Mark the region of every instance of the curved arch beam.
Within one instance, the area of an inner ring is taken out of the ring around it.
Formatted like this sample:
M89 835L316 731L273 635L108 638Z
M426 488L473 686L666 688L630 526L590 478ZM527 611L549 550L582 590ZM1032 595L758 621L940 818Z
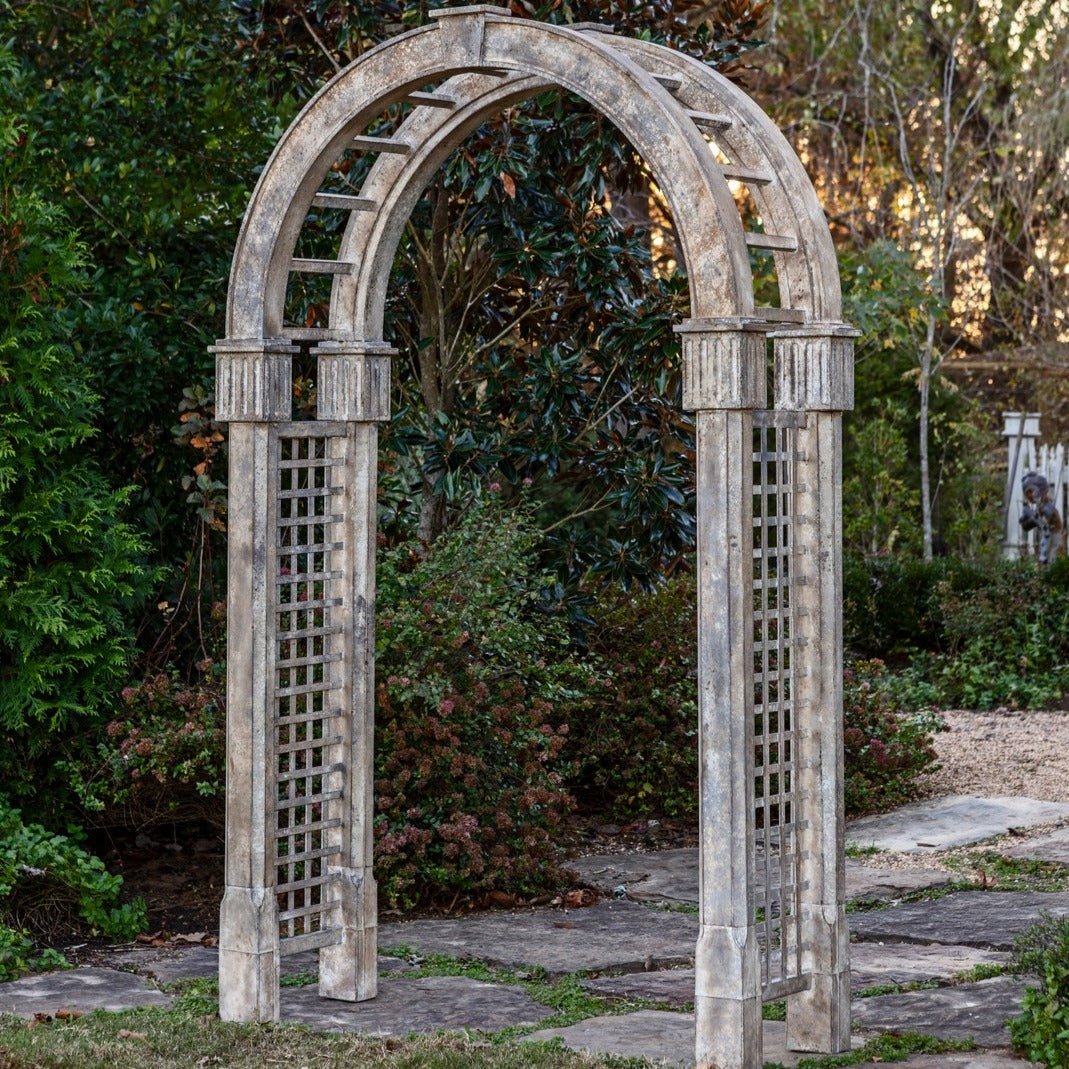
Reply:
M684 79L678 96L691 110L723 113L734 122L714 136L717 143L726 148L735 162L765 169L776 177L772 184L751 188L767 232L795 237L798 249L774 253L781 292L781 307L804 310L809 318L827 323L841 319L841 291L837 261L825 215L806 170L789 142L768 116L747 94L718 72L693 57L663 46L630 38L612 38L613 46L659 73L676 74Z
M239 238L232 270L227 313L228 337L252 339L280 335L290 260L301 225L329 168L349 143L383 108L426 84L463 72L511 70L551 82L578 94L613 121L649 165L673 212L688 269L693 316L752 316L752 286L745 240L731 193L702 136L670 93L649 73L592 35L491 13L448 14L436 24L387 41L344 70L314 97L278 144L257 184Z

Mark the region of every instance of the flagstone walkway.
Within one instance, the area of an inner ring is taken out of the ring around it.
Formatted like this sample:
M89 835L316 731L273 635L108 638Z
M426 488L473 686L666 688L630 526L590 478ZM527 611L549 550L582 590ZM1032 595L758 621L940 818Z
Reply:
M570 910L543 908L381 924L380 996L358 1005L319 999L313 983L282 988L282 1019L320 1029L395 1035L443 1029L528 1029L530 1039L560 1038L567 1046L599 1052L643 1056L665 1065L693 1066L693 950L696 937L697 855L694 849L587 857L574 864L583 881L607 895L592 907ZM979 1049L976 1053L917 1057L903 1064L911 1069L1005 1069L1027 1065L1011 1055L1006 1020L1017 1014L1026 982L1010 975L990 975L1007 966L1014 937L1046 913L1069 916L1069 892L948 890L949 872L928 862L930 852L976 842L1010 858L1069 864L1069 806L1018 799L954 798L921 804L852 825L848 837L860 847L898 850L896 868L882 865L879 853L848 859L855 1045L880 1032L914 1031L945 1039L971 1039ZM105 965L27 977L0 986L0 1011L22 1015L168 1005L174 997L165 988L179 980L216 975L217 951L205 946L125 948L110 955ZM553 978L579 973L585 990L632 1011L588 1018L565 1028L538 1029L554 1012L522 984L535 969ZM509 970L511 982L490 982L461 975L427 975L414 971L431 955L474 960ZM765 1063L793 1067L802 1055L786 1051L783 1023L765 1021ZM313 980L317 965L314 952L284 959L285 970L297 980ZM1059 822L1068 825L1029 838L1027 829Z

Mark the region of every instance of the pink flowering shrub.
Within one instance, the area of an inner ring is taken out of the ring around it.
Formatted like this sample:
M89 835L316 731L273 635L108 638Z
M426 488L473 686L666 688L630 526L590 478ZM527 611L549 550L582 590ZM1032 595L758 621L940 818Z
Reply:
M560 852L555 833L572 805L561 755L569 731L556 710L578 670L570 663L567 634L562 621L541 611L538 593L542 577L531 572L538 534L522 509L508 509L495 494L427 549L407 543L380 555L379 590L376 749L376 872L383 903L406 905L491 889L522 893L554 886Z
M844 673L845 802L848 813L857 814L884 810L915 799L918 775L935 768L936 755L932 743L933 732L939 729L938 717L932 713L905 713L899 709L885 683L886 668L880 660L853 662Z

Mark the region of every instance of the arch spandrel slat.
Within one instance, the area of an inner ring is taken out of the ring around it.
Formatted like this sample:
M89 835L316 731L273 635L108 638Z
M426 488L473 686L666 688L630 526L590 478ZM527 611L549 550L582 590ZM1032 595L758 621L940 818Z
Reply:
M808 320L835 322L841 317L841 292L837 263L826 220L808 175L793 148L764 111L745 93L717 71L685 54L653 43L615 36L612 45L655 70L687 72L685 104L691 110L717 113L733 121L711 135L743 163L764 167L774 174L775 182L751 190L768 232L795 238L798 250L777 255L777 273L780 279L782 308L806 311Z

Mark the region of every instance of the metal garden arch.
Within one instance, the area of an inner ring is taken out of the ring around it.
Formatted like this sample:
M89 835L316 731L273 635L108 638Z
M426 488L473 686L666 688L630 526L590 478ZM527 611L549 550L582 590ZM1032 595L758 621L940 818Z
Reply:
M788 998L788 1043L796 1049L833 1052L849 1047L849 989L844 897L841 708L841 413L852 406L852 331L841 322L839 276L824 216L800 161L767 116L739 89L696 59L592 25L556 26L510 17L506 8L475 6L435 11L433 23L385 42L342 71L315 96L276 146L251 199L235 252L227 308L227 337L217 342L217 417L230 423L226 889L220 918L220 1013L227 1020L277 1020L280 953L319 948L321 995L356 1002L376 996L376 891L372 868L375 561L377 423L390 419L390 348L381 335L390 268L405 221L434 172L472 130L508 105L555 86L579 95L611 119L644 158L671 206L690 283L691 317L682 322L685 408L694 412L697 428L701 878L696 994L696 1050L699 1069L755 1069L761 1065L761 1001ZM333 275L328 328L301 328L284 322L285 291L293 271ZM300 229L312 207L345 210L349 219L335 260L294 258ZM319 358L317 420L291 423L291 358L307 342ZM333 162L350 149L378 154L358 195L324 189ZM780 288L779 307L755 307L748 249L772 249ZM763 231L746 232L729 185L750 187ZM391 137L366 137L367 125L398 102L409 106ZM767 407L768 348L773 351L773 406Z

